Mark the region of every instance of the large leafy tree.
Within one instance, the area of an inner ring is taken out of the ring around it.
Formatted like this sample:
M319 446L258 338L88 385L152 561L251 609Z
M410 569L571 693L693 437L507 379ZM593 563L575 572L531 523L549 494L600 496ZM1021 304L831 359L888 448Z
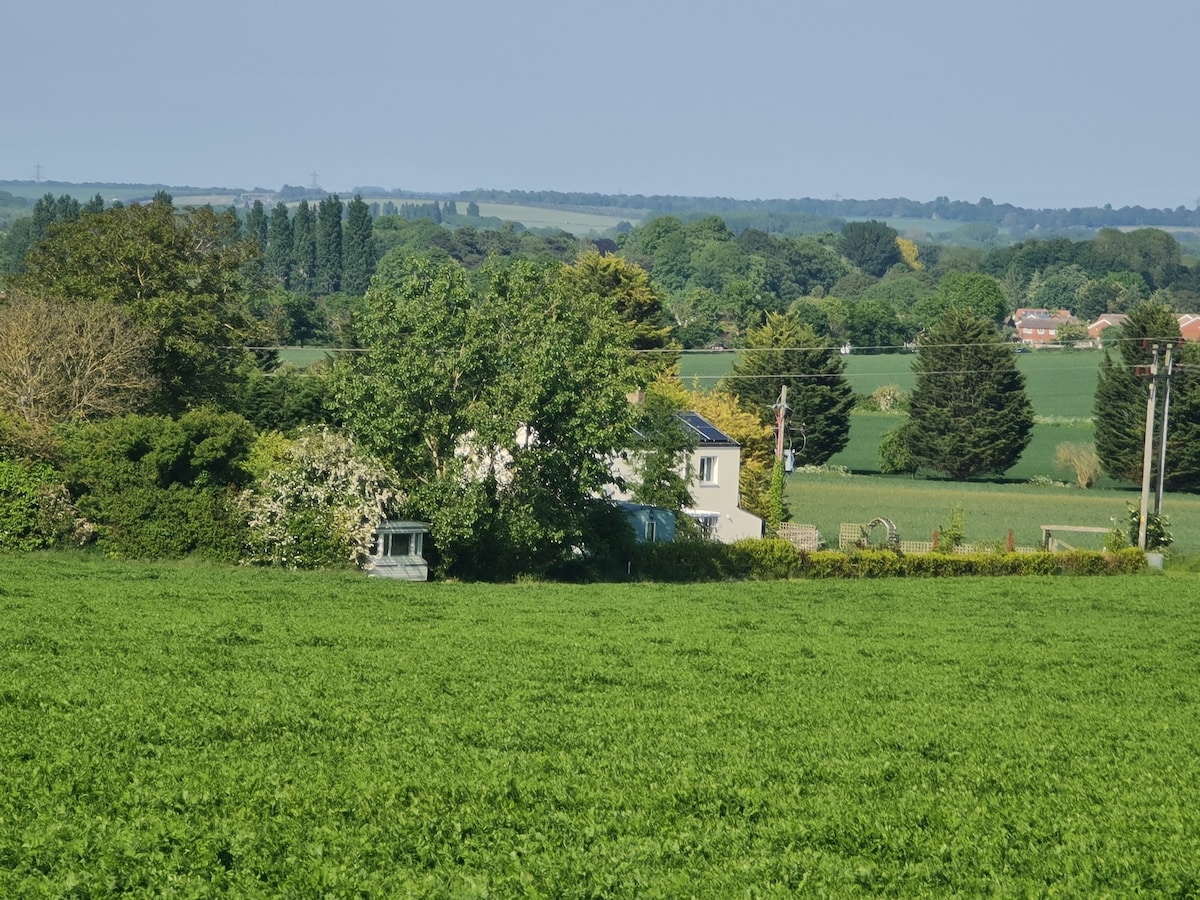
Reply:
M849 439L850 415L854 402L852 389L844 376L844 361L839 352L791 314L771 313L762 326L749 329L741 357L721 387L755 408L764 422L774 421L774 409L784 385L788 387L789 431L797 465L820 465L845 447Z
M599 498L611 477L609 460L628 438L631 413L625 394L628 343L616 310L583 301L556 268L523 263L488 268L483 288L474 289L460 265L392 253L383 260L367 294L357 329L364 352L338 361L333 378L336 403L347 425L369 450L392 462L410 489L407 511L429 521L443 570L465 577L497 577L549 570L594 536L594 525L608 507Z
M615 312L621 324L629 351L629 389L644 387L659 373L669 369L679 360L671 336L672 329L665 319L662 292L651 284L648 274L638 266L620 257L588 252L581 255L575 263L564 267L561 276L563 287L576 296L573 302L591 305L602 315L609 310Z
M137 409L154 393L155 380L148 370L155 339L134 325L124 311L110 304L91 308L83 304L17 295L0 307L0 332L5 336L0 345L0 411L13 416L21 425L44 430L61 423L120 415Z
M1121 327L1116 360L1106 349L1100 368L1094 407L1096 449L1105 472L1115 478L1136 483L1142 478L1146 412L1150 383L1149 376L1137 374L1140 366L1144 372L1152 362L1154 343L1159 345L1159 371L1154 422L1161 422L1163 406L1166 400L1165 346L1178 342L1180 334L1176 315L1161 301L1152 299L1134 308ZM1193 488L1200 484L1196 462L1200 398L1199 379L1193 369L1195 350L1176 351L1175 363L1183 363L1172 373L1165 485L1174 488ZM1156 450L1152 460L1152 474L1157 478L1158 454Z
M904 261L897 241L898 233L885 223L874 220L864 222L849 222L842 228L838 242L838 250L853 264L869 275L881 278L893 265Z
M910 426L901 430L913 465L940 472L959 482L982 475L1000 475L1016 463L1030 439L1033 422L1033 409L1025 391L1025 378L1016 365L1016 357L993 323L963 307L950 307L921 340L913 367L917 380L909 402Z
M65 298L77 302L119 307L140 328L155 338L149 369L160 383L159 407L171 411L228 401L245 354L236 348L252 337L247 311L244 267L254 252L245 242L232 238L235 231L230 213L218 214L206 207L179 212L163 202L115 208L56 225L26 259L26 270L15 286L30 296Z

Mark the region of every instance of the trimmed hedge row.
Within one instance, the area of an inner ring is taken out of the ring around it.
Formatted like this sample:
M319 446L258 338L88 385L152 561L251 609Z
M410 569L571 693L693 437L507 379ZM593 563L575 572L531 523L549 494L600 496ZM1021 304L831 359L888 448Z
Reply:
M1146 572L1146 556L1136 548L1110 552L1080 550L1067 552L944 554L936 553L906 555L884 550L849 551L803 551L780 539L750 539L728 544L688 541L637 545L628 571L635 580L674 582L710 581L735 579L778 580L809 578L857 578L1034 575L1113 575Z

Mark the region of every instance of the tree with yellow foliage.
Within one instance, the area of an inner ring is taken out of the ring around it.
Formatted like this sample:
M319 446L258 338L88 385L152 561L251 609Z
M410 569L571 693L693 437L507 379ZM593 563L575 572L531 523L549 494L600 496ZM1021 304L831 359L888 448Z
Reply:
M896 243L903 261L912 271L921 271L925 268L919 258L919 251L917 245L913 241L901 236L896 236Z

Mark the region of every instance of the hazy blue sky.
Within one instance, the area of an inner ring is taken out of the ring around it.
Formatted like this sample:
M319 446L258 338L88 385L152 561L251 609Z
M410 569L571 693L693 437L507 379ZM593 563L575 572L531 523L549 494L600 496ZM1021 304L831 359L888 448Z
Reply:
M188 5L159 0L40 0L6 5L0 61L4 127L0 145L0 179L43 179L266 188L309 183L315 170L323 188L345 192L359 184L439 192L486 188L773 198L819 197L993 200L1032 208L1093 205L1194 206L1200 193L1200 63L1196 55L1200 8L1196 0L909 0L730 0L610 0L606 3L538 0L420 2L208 0Z

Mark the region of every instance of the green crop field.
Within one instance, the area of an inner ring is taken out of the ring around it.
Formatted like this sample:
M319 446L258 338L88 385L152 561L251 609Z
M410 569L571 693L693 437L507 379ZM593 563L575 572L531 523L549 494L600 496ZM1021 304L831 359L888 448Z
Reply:
M1094 351L1059 351L1043 350L1018 355L1018 367L1026 377L1027 392L1038 416L1049 418L1091 418L1101 353ZM896 385L909 394L916 383L912 371L913 354L851 354L845 357L845 375L856 394L869 394L882 385ZM731 370L739 356L737 351L711 352L685 352L680 359L681 380L690 388L710 389Z
M901 896L1195 896L1200 887L1200 756L1196 726L1200 695L1200 628L1194 575L1124 577L604 586L407 584L346 575L300 575L184 564L122 564L91 556L29 555L0 560L0 896L28 898L74 896L668 897Z

